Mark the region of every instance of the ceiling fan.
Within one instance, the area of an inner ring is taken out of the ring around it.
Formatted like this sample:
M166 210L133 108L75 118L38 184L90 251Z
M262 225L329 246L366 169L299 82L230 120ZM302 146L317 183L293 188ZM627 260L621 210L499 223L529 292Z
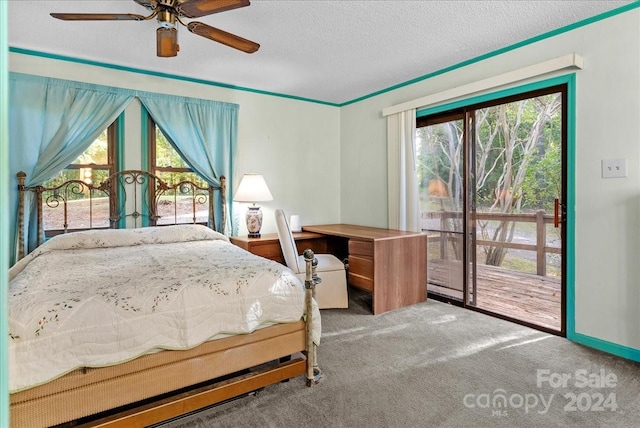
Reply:
M177 23L181 24L193 33L247 53L252 53L258 50L261 45L238 36L197 21L192 21L188 23L183 22L182 18L195 18L251 5L249 0L134 0L135 2L149 10L152 14L145 16L136 14L82 13L50 13L52 17L63 20L72 21L132 20L141 21L156 18L160 26L156 29L157 47L157 57L171 57L176 56L179 49L177 41Z

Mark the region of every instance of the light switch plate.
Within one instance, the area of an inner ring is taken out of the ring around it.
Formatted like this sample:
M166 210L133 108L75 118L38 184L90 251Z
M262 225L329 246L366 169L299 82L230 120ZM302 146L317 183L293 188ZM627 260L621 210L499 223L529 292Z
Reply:
M627 165L626 158L618 158L614 159L602 159L602 178L622 178L627 177Z

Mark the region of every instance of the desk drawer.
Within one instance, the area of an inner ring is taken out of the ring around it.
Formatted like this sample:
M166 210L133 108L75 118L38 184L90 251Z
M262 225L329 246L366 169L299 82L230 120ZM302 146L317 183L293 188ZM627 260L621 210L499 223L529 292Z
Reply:
M266 245L251 245L249 251L253 253L262 257L276 261L280 263L284 263L284 257L280 246L278 241L276 244L271 243Z
M374 270L373 259L369 257L364 257L349 255L348 261L349 263L349 283L360 288L371 291L373 290Z
M363 256L373 258L374 252L374 246L372 241L364 241L353 239L349 239L349 246L348 250L350 255L359 256Z
M372 279L364 277L360 275L354 274L351 272L349 272L348 277L348 283L352 286L371 292L373 292L374 288L374 283Z

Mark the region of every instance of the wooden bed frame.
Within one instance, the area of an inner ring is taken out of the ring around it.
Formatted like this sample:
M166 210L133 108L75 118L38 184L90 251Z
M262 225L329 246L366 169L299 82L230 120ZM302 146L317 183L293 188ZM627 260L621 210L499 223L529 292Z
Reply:
M306 321L273 325L245 335L232 336L208 342L190 350L178 351L164 351L145 355L125 363L109 367L80 369L40 386L10 394L10 419L12 428L61 426L68 427L144 427L248 393L272 384L306 373L306 386L319 382L320 374L316 361L316 347L311 338L312 313L311 306L314 289L319 280L315 274L315 258L311 249L304 252L306 264ZM190 186L193 196L193 223L196 203L207 203L209 208L209 224L214 225L214 192L221 192L223 225L226 221L225 193L226 189L224 178L220 187L203 188L190 181L169 185L151 173L136 170L114 173L106 181L95 187L79 180L72 180L55 188L25 187L25 173L18 173L19 203L18 225L20 236L24 237L24 208L25 192L35 192L38 206L38 235L43 237L42 206L45 202L51 207L63 206L66 232L68 192L101 191L110 198L110 226L116 229L123 219L130 217L136 222L143 215L149 215L149 225L155 225L158 218L156 208L161 196L169 191ZM133 210L130 214L124 214L126 195L134 195ZM20 258L26 253L25 247L21 248ZM139 195L143 196L142 206L139 200ZM42 199L47 193L50 200Z

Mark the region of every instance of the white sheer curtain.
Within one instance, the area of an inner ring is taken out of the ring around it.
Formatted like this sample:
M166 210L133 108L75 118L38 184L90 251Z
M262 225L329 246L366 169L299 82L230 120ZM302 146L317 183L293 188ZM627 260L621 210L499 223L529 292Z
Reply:
M388 228L410 231L420 231L420 209L417 177L416 172L416 149L415 145L416 125L416 109L411 109L387 116L388 176Z

